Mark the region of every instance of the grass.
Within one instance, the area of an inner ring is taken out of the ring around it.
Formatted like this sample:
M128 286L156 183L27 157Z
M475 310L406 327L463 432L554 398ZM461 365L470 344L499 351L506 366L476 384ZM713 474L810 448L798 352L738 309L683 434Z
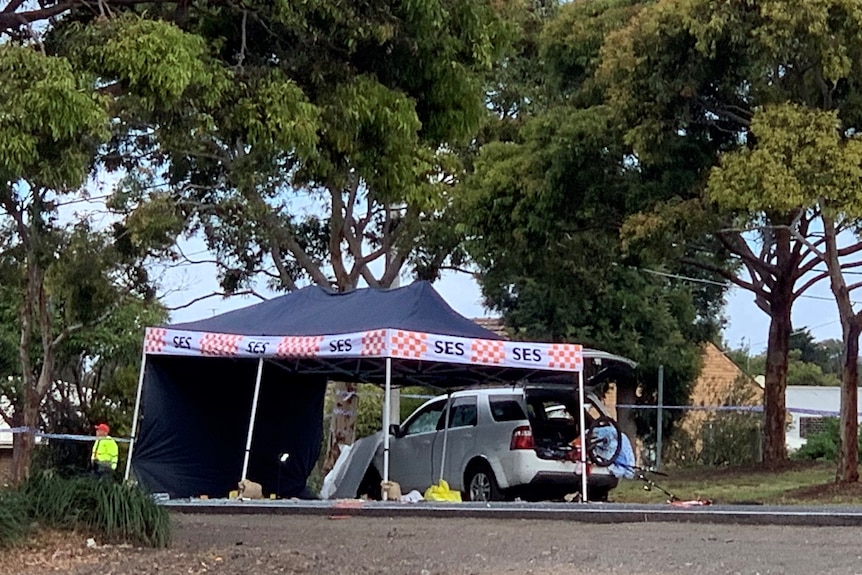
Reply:
M708 499L717 504L764 504L791 505L862 504L862 484L843 486L834 483L836 465L832 463L791 462L776 470L768 470L757 467L735 468L687 468L666 470L667 477L650 475L653 481L682 500ZM623 480L610 496L614 501L630 503L662 503L668 499L667 495L656 489L644 491L644 482L637 480Z
M170 540L170 520L167 510L155 504L149 496L135 487L89 477L64 478L48 473L41 473L18 490L0 491L0 546L12 544L26 535L32 522L46 528L85 531L106 541L131 543L152 547L166 547Z
M6 490L0 490L0 549L15 543L24 538L28 531L29 527L29 521L27 511L27 506L22 495L16 491Z

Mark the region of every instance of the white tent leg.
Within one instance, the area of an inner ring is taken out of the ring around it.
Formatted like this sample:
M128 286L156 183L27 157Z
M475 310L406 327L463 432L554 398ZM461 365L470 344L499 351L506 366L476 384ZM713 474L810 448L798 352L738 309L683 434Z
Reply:
M588 502L587 487L588 480L587 477L587 451L588 447L586 443L585 418L585 407L584 376L582 371L578 371L578 379L580 414L580 442L581 448L580 452L581 474L581 488L582 502Z
M142 353L141 365L134 409L129 449L127 457L124 480L128 482L130 475L131 465L137 430L140 411L140 405L146 366L146 352L145 349Z
M243 463L241 480L247 479L247 473L251 447L253 433L256 417L260 387L262 378L262 373L264 361L262 357L259 359L251 412Z
M383 417L383 478L384 483L389 481L389 466L390 432L389 434L390 418L391 386L391 368L392 370L391 358L387 357L385 360L385 383L384 394ZM385 488L382 492L382 498L384 501L388 498Z
M448 434L451 418L451 406L452 400L451 391L448 394L445 420L444 425L444 430L442 452L440 476L439 478L442 482L444 475L445 465L445 461L448 439Z

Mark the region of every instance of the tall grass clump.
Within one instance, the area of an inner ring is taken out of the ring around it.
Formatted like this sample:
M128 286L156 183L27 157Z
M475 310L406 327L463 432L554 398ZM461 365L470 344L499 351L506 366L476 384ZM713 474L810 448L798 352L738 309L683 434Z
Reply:
M24 499L19 492L10 490L4 490L0 489L0 548L7 547L21 539L26 535L29 525L29 517L28 508Z
M170 541L170 520L167 510L157 505L145 492L134 486L86 477L65 479L49 473L42 473L29 481L22 490L22 495L28 501L32 519L46 526L62 529L84 529L101 535L110 541L123 541L151 547L166 547Z

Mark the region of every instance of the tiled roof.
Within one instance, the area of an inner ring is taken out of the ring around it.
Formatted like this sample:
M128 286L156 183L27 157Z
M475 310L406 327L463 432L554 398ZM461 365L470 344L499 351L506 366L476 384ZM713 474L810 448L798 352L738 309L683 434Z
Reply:
M507 339L511 339L510 335L504 323L502 318L496 317L490 318L473 318L472 321L480 326L493 332Z

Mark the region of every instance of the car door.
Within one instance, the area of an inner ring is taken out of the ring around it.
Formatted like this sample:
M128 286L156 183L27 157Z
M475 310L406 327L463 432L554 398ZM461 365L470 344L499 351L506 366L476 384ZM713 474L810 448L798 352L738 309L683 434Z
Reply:
M453 490L462 490L464 467L468 459L476 454L477 396L465 396L452 399L452 403L448 435L445 439L445 455L444 478ZM441 464L443 457L445 425L445 411L439 422L437 435L434 441L432 461L433 481L438 481L440 477Z
M401 427L398 436L390 437L390 478L399 483L404 493L414 489L424 492L434 481L432 477L432 454L434 441L446 402L444 398L424 406L409 417Z

